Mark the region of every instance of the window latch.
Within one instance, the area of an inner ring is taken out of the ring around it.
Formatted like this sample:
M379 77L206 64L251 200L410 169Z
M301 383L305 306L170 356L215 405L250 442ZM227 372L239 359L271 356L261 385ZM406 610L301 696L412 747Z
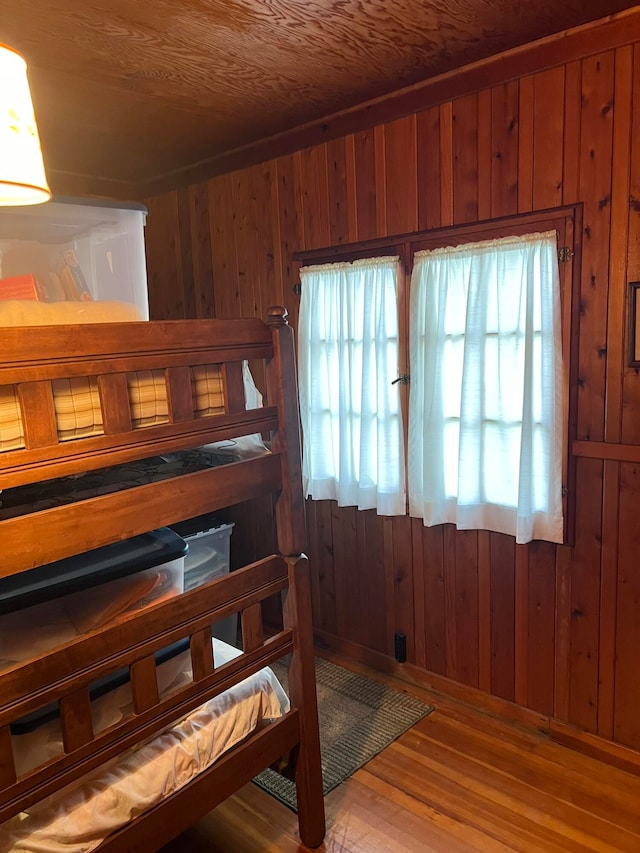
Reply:
M410 379L410 375L408 374L403 374L391 382L392 385L399 383L405 385L409 383Z

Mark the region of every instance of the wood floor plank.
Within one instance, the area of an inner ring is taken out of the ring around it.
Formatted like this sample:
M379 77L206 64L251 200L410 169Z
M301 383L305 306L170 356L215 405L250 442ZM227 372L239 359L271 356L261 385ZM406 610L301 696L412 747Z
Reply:
M395 808L394 817L396 824L406 828L409 824L413 825L412 831L434 850L450 853L506 853L513 848L497 844L495 840L462 823L418 800L363 768L346 787L357 795L363 796L358 790L371 793L376 792L381 799L374 801L377 809ZM348 799L344 804L349 806Z
M637 853L640 849L640 777L553 742L545 732L510 722L429 690L411 687L409 692L436 706L431 713L326 797L327 835L318 853L543 853ZM297 837L297 815L251 783L161 850L166 853L308 853ZM407 691L407 685L394 685Z
M369 770L389 781L400 767L403 772L402 788L413 796L461 822L466 822L477 830L514 849L533 850L543 850L547 853L582 853L593 848L585 846L566 836L538 810L509 796L487 784L468 781L463 771L450 768L439 761L425 758L409 763L402 760L402 753L391 747L367 765Z
M597 779L591 780L588 801L583 804L574 803L574 785L557 770L545 773L537 772L528 759L525 767L520 763L517 755L509 755L504 743L493 744L491 748L477 749L477 743L458 734L458 740L442 745L441 732L433 729L431 738L412 734L397 744L397 750L415 751L458 771L464 776L467 785L473 789L477 785L491 801L500 802L521 815L525 815L563 836L570 836L573 840L589 847L591 839L597 839L599 851L626 851L636 853L640 848L640 837L635 830L621 829L612 822L609 815L605 818L593 814L593 809L598 807ZM637 818L625 809L622 818L637 826Z
M581 824L593 818L601 821L605 839L610 839L611 824L626 826L633 837L633 850L640 850L640 815L637 809L640 794L633 783L640 780L630 779L628 788L623 791L592 775L559 763L530 750L522 761L522 747L504 738L497 742L493 736L440 715L430 726L422 724L415 727L410 734L417 739L424 738L424 745L416 744L419 750L429 751L432 743L453 743L457 751L474 760L490 764L496 770L519 778L535 789L543 792L562 807L569 806L579 810ZM606 821L597 816L603 795L607 798L608 807Z

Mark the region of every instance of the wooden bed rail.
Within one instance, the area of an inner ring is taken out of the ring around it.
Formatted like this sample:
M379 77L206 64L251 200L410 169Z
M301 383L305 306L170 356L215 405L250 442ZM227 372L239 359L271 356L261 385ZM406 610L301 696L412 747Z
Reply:
M287 323L285 308L269 308L268 324L258 320L148 322L0 329L0 388L15 388L25 430L25 447L0 451L0 491L76 475L199 447L212 442L257 433L271 435L273 454L61 505L49 505L33 514L0 517L0 540L13 543L0 565L0 577L32 568L268 493L275 493L279 551L287 556L304 552L306 542L300 459L300 437L293 332ZM98 384L105 433L60 441L56 429L52 382L73 377L92 377ZM127 374L162 369L168 402L169 422L133 428L125 388ZM202 365L219 365L224 391L224 413L196 417L185 388L190 384L190 370ZM264 358L267 385L265 407L245 411L242 360Z
M258 358L271 359L273 355L272 331L260 320L215 321L211 320L15 328L0 329L0 388L16 389L24 434L25 447L0 452L0 488L53 478L257 432L268 432L277 428L277 410L273 407L257 411L245 411L241 361ZM59 440L52 383L61 380L95 382L104 434ZM167 422L137 428L133 423L127 391L128 377L159 370L163 375L168 413ZM225 412L198 418L188 391L191 381L191 371L204 365L220 366Z
M117 622L74 641L40 659L11 668L0 675L0 694L4 698L0 714L0 822L168 726L211 698L295 649L294 628L286 628L266 640L253 631L242 655L218 667L212 653L210 624L234 612L249 613L246 624L250 624L261 601L288 588L290 567L284 558L273 556ZM16 779L9 723L52 702L58 702L65 753ZM134 709L123 720L98 733L93 733L88 688L102 676L129 666ZM194 679L163 698L159 698L154 653L184 637L189 637Z
M0 521L0 541L11 543L0 561L0 578L103 546L115 541L132 537L151 530L209 512L216 511L280 487L282 472L280 454L269 454L258 458L204 470L159 482L136 487Z

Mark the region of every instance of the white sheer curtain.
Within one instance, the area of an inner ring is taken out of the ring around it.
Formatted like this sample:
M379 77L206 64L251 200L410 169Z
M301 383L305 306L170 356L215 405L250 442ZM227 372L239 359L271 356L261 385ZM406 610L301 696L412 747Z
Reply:
M398 297L397 290L398 258L387 257L353 262L310 266L300 270L302 291L298 333L300 407L303 433L303 475L305 495L317 499L335 499L340 506L354 505L361 509L376 509L380 515L406 514L403 431L398 386L391 384L398 374Z
M563 405L560 306L556 235L554 231L416 253L412 277L410 334L411 390L409 409L409 514L423 519L426 526L449 522L461 529L487 529L514 535L519 544L535 539L563 542L562 494Z

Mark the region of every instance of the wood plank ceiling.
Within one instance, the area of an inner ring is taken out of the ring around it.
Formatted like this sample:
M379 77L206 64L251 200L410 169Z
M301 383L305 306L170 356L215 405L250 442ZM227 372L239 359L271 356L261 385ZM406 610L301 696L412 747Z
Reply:
M7 0L0 16L0 40L21 51L27 60L46 162L53 188L69 185L103 187L148 187L160 179L180 181L180 172L209 161L212 173L224 169L228 153L483 58L634 6L631 0L355 0L59 0Z

